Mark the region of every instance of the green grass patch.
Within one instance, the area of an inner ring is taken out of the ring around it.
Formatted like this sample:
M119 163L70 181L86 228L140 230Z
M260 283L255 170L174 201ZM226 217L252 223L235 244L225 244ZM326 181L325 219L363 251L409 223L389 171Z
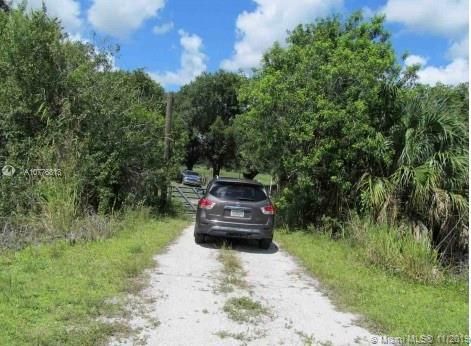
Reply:
M223 267L223 276L220 283L219 290L226 293L234 291L234 287L244 288L248 286L244 279L245 274L246 274L238 257L234 251L225 244L220 250L218 256L218 260L222 263Z
M215 335L221 338L222 339L231 338L235 340L241 341L241 345L245 345L250 342L266 336L266 331L262 329L255 329L251 331L249 330L248 330L244 332L236 332L238 333L228 331L226 330L222 330L215 333Z
M245 333L241 332L237 333L229 332L225 330L222 330L217 332L214 334L218 336L222 339L231 338L241 341L246 341L246 337Z
M468 335L468 286L466 281L447 277L438 284L419 283L390 273L365 263L361 248L352 247L350 242L346 240L333 240L326 235L298 232L289 233L277 232L276 238L283 248L300 259L307 269L313 273L327 289L334 300L341 307L363 315L366 319L365 323L380 333L398 337L410 335Z
M229 318L235 321L240 322L254 322L262 315L266 315L269 313L268 309L261 305L261 303L253 300L249 297L233 297L228 300L225 304L223 310L227 313Z
M109 335L125 327L121 326L98 322L97 318L121 311L121 307L106 302L110 298L122 296L142 286L137 284L136 276L142 273L143 269L154 264L153 255L174 239L189 221L172 219L153 220L149 218L129 217L121 223L121 230L109 239L89 242L79 241L74 246L61 241L55 243L29 247L17 252L7 252L0 255L0 345L23 345L27 344L44 345L96 345L104 342Z

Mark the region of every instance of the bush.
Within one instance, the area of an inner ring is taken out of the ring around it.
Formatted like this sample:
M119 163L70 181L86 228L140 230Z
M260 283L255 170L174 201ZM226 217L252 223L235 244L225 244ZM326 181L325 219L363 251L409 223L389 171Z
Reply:
M176 127L184 126L176 121L172 132L171 162L163 162L165 92L163 88L142 71L114 71L110 62L110 52L100 52L94 45L69 41L58 20L50 17L43 10L28 12L21 6L8 12L0 11L0 106L0 168L7 164L17 168L14 176L0 177L0 240L1 246L12 247L18 241L20 248L25 243L68 237L75 239L99 239L108 237L112 233L110 226L114 216L104 216L129 207L134 208L143 205L156 209L166 207L164 190L179 167L183 154L185 132ZM60 169L60 177L28 175L26 169Z
M440 265L439 258L437 251L433 249L430 238L423 235L419 238L416 238L408 227L404 226L391 226L384 224L379 224L353 217L346 227L346 234L351 240L353 245L361 248L363 259L369 263L387 271L419 282L432 283L440 282L443 277L443 269Z

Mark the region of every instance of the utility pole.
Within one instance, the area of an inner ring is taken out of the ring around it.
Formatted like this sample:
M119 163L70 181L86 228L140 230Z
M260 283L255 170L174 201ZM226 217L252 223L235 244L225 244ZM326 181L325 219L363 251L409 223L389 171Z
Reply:
M166 170L168 176L168 168L170 157L170 151L171 129L172 121L173 99L173 93L169 92L167 95L167 99L165 119L164 138L164 166ZM163 209L167 206L168 192L168 185L171 183L165 179L164 183L162 187L160 199L161 208Z
M167 97L166 114L165 116L164 149L164 162L167 164L170 157L170 139L172 121L173 99L173 92L168 92Z

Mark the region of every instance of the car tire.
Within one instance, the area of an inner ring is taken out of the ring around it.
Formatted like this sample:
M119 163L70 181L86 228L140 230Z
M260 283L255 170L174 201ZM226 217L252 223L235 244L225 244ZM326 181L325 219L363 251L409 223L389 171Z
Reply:
M272 241L272 239L270 238L266 239L260 239L259 242L259 247L262 249L269 249L271 245Z
M200 244L204 243L206 239L205 235L201 234L194 234L195 242L196 244Z

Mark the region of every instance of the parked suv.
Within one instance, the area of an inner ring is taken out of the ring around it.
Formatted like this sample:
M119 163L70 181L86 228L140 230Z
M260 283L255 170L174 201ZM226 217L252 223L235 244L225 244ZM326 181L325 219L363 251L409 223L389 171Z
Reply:
M240 238L255 239L259 240L259 246L264 249L268 249L272 241L275 215L275 209L268 196L262 184L256 181L252 180L219 177L212 180L208 185L205 195L199 201L196 217L196 221L194 235L196 244L205 242L207 236L217 236L233 238Z

